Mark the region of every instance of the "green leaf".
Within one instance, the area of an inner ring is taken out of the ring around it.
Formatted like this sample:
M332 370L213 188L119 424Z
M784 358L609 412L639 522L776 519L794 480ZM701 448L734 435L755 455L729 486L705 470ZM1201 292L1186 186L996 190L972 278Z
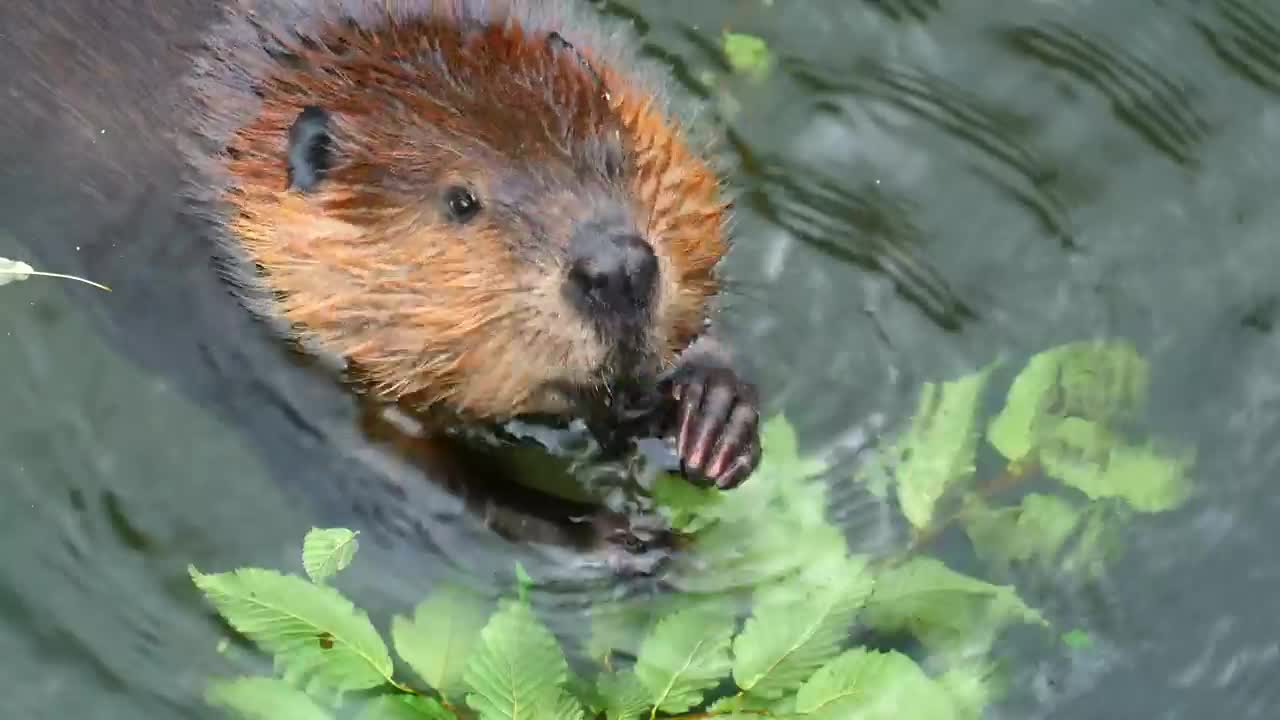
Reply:
M607 720L634 720L650 707L649 700L650 692L633 672L614 672L600 675L597 681L599 694L606 700L605 711Z
M870 594L873 584L864 558L855 558L831 566L831 572L807 578L810 582L774 588L758 596L753 614L733 643L733 677L739 688L746 693L767 699L775 699L798 688L822 665L840 653L855 617Z
M442 584L415 608L412 619L399 616L393 617L391 625L392 639L397 652L431 687L447 697L461 690L463 676L470 656L488 619L486 606L476 594L458 585Z
M731 671L729 652L734 623L732 615L712 607L693 607L675 613L660 620L642 644L635 668L635 674L650 693L649 704L666 713L682 713L700 703L705 691L719 684Z
M988 508L975 498L967 506L964 515L965 528L979 557L1002 568L1016 562L1035 562L1047 570L1055 562L1085 515L1087 508L1053 495L1028 494L1019 506L994 509Z
M456 716L443 707L437 700L429 697L398 694L381 696L370 702L361 715L361 720L456 720Z
M321 529L313 528L305 535L302 557L304 569L313 582L321 582L346 568L352 560L358 548L357 533L345 528Z
M306 683L309 691L324 689L340 694L346 691L372 688L389 681L393 667L387 649L365 613L332 588L311 583L301 578L255 568L245 568L229 573L204 575L190 565L189 572L193 580L223 617L235 628L274 656L277 668L283 670L287 679Z
M969 481L974 473L978 435L977 414L986 384L996 363L981 370L956 380L938 384L926 383L922 389L917 410L908 429L876 458L859 469L855 478L871 487L883 487L888 477L896 484L898 500L904 514L914 527L923 529L931 526L936 505L945 493Z
M930 650L955 655L985 652L1000 630L1012 623L1047 624L1041 615L1023 602L1011 586L997 586L952 571L939 561L928 557L917 557L900 566L888 569L877 578L874 590L862 617L871 626L884 632L908 631Z
M950 669L937 681L955 702L956 716L964 720L980 720L985 717L986 709L1003 695L1006 689L1003 679L997 675L997 667L994 663L985 662L964 665Z
M772 54L766 42L761 38L751 35L725 31L722 38L725 56L731 66L735 71L745 73L754 77L759 78L766 74L772 63Z
M1179 507L1190 497L1191 489L1189 470L1194 461L1194 454L1165 455L1152 445L1144 446L1123 446L1112 448L1106 460L1105 470L1100 473L1080 473L1060 478L1095 499L1112 497L1122 499L1135 510L1146 513L1164 512Z
M205 695L206 701L211 705L224 708L247 720L330 720L333 716L306 693L279 679L264 677L246 677L233 680L212 682Z
M796 712L818 720L917 720L951 720L958 717L955 702L939 683L928 676L909 658L897 652L879 653L860 648L844 653L819 670L796 694Z
M1063 345L1033 356L1011 385L1004 408L988 427L988 440L1009 461L1019 461L1031 455L1064 417L1073 417L1107 426L1120 419L1130 417L1143 407L1149 382L1149 368L1132 344L1123 341L1097 342L1090 341Z
M674 473L661 473L656 477L652 494L653 500L672 528L679 532L693 534L703 529L717 519L712 510L728 495L715 489L696 486L684 478Z
M481 631L479 643L472 653L463 679L473 692L467 695L467 704L479 713L484 720L528 720L555 717L556 711L565 709L562 689L568 678L567 663L555 638L525 602L505 601Z
M1093 643L1091 636L1083 629L1076 628L1062 634L1061 638L1064 644L1073 649L1079 650L1091 648Z

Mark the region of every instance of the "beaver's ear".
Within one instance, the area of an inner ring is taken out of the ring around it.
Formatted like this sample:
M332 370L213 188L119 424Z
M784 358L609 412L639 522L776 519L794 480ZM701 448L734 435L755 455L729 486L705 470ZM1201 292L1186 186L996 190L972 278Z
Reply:
M322 181L332 162L331 138L329 132L329 113L320 107L309 106L302 109L288 131L287 157L288 189L308 193Z

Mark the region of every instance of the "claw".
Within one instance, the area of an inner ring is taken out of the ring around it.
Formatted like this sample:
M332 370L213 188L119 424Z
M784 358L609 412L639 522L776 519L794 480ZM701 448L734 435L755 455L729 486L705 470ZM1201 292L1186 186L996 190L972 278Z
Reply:
M676 447L683 475L691 480L727 489L739 486L758 465L760 454L758 415L754 388L728 370L717 368L709 370L692 370L674 384L671 391L679 406L676 428Z

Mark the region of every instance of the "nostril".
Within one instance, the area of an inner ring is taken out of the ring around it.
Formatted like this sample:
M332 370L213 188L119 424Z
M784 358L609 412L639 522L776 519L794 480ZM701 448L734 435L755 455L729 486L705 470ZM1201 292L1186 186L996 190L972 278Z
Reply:
M657 272L658 266L657 258L650 245L638 236L632 235L624 237L620 241L624 248L625 262L631 293L639 300L647 299L652 290Z
M626 308L643 309L649 302L658 268L657 259L651 247L641 237L633 235L600 236L593 242L578 245L569 272L569 279L585 297L595 302L620 311Z

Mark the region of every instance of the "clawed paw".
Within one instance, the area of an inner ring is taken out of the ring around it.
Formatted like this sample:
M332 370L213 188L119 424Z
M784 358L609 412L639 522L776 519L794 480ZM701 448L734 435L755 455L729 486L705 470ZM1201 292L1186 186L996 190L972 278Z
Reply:
M724 368L690 369L672 382L672 392L678 404L675 439L682 472L690 481L702 484L712 484L721 489L735 488L748 478L760 462L759 414L757 395L754 386L741 380L733 371Z

